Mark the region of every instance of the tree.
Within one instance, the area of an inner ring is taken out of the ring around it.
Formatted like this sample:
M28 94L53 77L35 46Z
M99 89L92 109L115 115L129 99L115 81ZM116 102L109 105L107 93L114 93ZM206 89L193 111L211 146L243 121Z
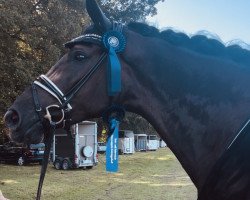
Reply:
M42 0L37 1L29 0L22 0L18 1L12 0L6 0L0 3L1 15L1 27L0 38L2 42L0 56L1 61L0 70L1 70L0 77L1 82L0 89L0 113L1 117L0 124L1 134L4 131L3 120L2 116L14 100L34 78L41 74L46 72L56 61L63 52L64 50L63 43L76 36L81 32L82 28L89 20L85 15L82 8L82 1L72 1L50 0L52 1Z
M99 1L103 6L106 11L107 15L108 18L123 22L137 21L144 22L147 16L152 16L156 14L157 14L157 10L154 6L160 1L165 1L163 0L118 0L114 1L110 0L99 0Z
M84 27L91 23L83 7L83 0L2 0L0 3L0 21L1 19L0 30L1 47L0 56L0 78L1 82L0 87L0 134L4 133L3 116L7 108L12 104L15 99L34 78L41 74L46 72L58 59L64 52L63 43L79 35ZM161 0L132 1L118 0L114 1L112 0L106 1L100 0L107 12L109 17L113 16L114 19L124 22L142 20L148 15L152 15L156 14L155 4Z
M144 118L139 115L133 113L127 112L126 115L125 119L122 122L120 127L122 128L120 129L126 129L134 131L136 133L156 134L156 132L155 130L150 123L145 120Z

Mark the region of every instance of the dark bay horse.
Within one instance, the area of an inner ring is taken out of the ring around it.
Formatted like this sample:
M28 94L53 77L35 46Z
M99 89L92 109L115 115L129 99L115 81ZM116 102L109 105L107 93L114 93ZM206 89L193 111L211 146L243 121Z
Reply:
M46 76L42 76L35 82L37 87L29 87L16 100L6 113L5 118L6 123L10 130L10 136L16 142L37 143L43 139L46 128L41 121L46 112L45 108L51 105L58 105L59 110L63 107L69 111L73 124L87 119L100 117L107 107L114 104L123 106L126 110L140 115L149 121L176 156L190 177L197 188L200 200L250 200L250 188L249 141L250 132L249 128L250 108L250 52L235 45L226 47L218 41L213 39L208 39L204 36L194 36L190 38L182 33L176 33L170 30L159 32L156 28L140 23L132 23L120 30L126 38L126 46L123 52L117 54L121 65L121 74L122 88L120 92L113 96L108 95L107 65L108 61L107 57L103 56L107 51L101 42L103 34L114 27L93 0L87 0L87 9L94 23L79 37L67 43L68 52L47 72ZM94 65L99 67L87 78L82 87L73 87L92 70ZM59 114L55 114L54 118L64 119L63 111ZM37 105L41 106L41 111L37 115ZM71 97L72 91L76 91Z

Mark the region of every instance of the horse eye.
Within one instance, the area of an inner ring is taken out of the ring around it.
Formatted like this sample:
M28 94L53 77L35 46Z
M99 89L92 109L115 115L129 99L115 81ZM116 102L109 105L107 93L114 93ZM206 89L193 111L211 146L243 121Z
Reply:
M75 54L74 59L78 61L82 61L86 58L84 54L78 52L78 53Z

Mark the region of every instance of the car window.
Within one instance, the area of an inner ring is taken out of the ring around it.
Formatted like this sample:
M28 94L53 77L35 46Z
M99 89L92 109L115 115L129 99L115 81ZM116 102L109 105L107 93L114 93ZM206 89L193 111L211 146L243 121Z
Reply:
M30 149L36 149L43 150L45 148L45 144L44 143L41 143L37 144L30 144Z

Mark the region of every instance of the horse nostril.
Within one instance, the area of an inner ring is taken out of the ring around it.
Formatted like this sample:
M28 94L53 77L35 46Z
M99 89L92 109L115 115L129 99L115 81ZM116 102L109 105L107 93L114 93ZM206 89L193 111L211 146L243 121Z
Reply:
M17 128L20 122L20 119L17 111L13 110L8 110L5 115L4 117L5 123L8 128L15 129Z

